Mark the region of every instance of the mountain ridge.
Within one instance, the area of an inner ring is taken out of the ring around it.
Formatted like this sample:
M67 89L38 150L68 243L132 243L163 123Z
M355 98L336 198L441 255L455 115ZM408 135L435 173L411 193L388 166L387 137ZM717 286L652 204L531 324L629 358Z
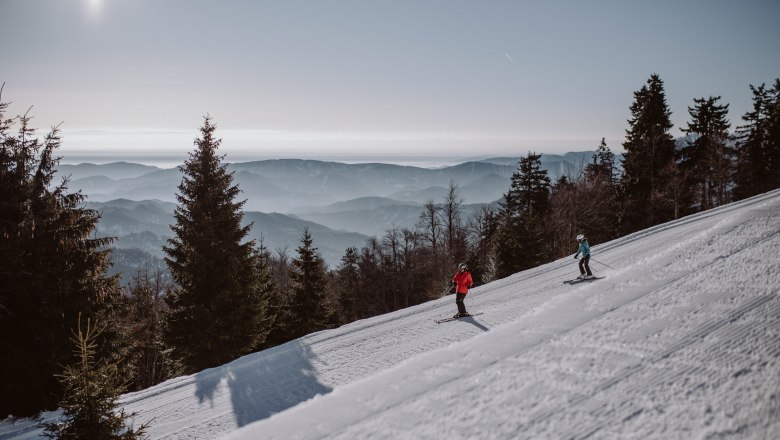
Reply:
M125 199L116 199L108 202L86 202L86 207L97 211L101 214L96 233L100 237L108 236L117 238L112 247L123 250L138 249L156 258L164 258L162 248L173 235L170 225L176 223L173 214L177 204L156 200L147 200L137 201ZM246 239L259 241L262 239L269 251L284 250L294 250L300 243L300 239L304 228L308 228L313 235L314 243L329 267L334 268L338 264L347 247L361 247L369 237L358 232L337 230L312 221L279 213L265 213L245 210L242 225L253 224ZM150 258L143 255L144 262ZM129 261L126 266L133 267ZM134 274L123 274L130 277Z
M294 212L302 207L316 207L363 197L390 197L397 193L409 194L407 201L423 204L432 198L436 200L442 192L441 188L446 188L452 183L463 189L466 203L490 203L500 198L509 186L509 180L517 168L518 158L496 158L493 164L490 159L479 161L471 161L445 167L431 168L379 163L349 163L300 159L279 159L232 163L226 163L227 169L234 173L234 181L242 191L240 197L247 200L245 209L262 212ZM85 164L77 165L61 165L57 175L72 175L68 187L74 191L81 190L91 201L104 202L119 198L139 200L156 199L173 203L182 177L178 168L162 169L129 163L116 162L104 165ZM542 165L547 168L553 181L563 174L576 175L582 171L585 162L594 152L587 151L557 155L542 155ZM116 171L126 167L126 171Z

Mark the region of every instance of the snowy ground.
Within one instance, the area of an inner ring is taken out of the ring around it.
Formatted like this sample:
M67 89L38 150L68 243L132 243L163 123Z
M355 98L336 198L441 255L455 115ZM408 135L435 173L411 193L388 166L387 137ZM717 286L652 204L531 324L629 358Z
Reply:
M690 439L729 438L780 439L780 190L653 228L595 247L591 267L606 279L570 286L561 282L577 274L576 262L570 257L473 289L466 301L468 310L485 312L481 316L438 325L433 320L455 313L453 296L405 310L317 333L194 375L174 379L147 390L124 396L127 411L139 411L139 421L153 420L148 431L153 439L318 439L398 439L637 438ZM29 421L0 423L0 439L34 438L38 433Z

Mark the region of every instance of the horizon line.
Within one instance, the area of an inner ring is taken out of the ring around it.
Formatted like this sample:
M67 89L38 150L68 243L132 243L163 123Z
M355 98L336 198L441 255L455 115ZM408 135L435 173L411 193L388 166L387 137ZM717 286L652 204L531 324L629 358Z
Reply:
M494 160L520 159L526 153L510 154L494 154L488 153L477 155L427 154L429 153L392 155L388 154L334 154L281 155L275 154L239 154L225 155L224 164L236 164L274 160L293 160L327 162L350 164L384 164L425 168L441 168L471 162ZM123 153L99 152L89 151L76 154L60 155L60 164L73 166L82 165L103 165L119 163L135 164L155 167L163 169L169 169L179 167L187 158L188 152L183 155L174 155L164 152L160 152L156 154L140 153L135 155ZM574 153L592 153L596 149L585 149L560 153L539 153L543 156L563 156Z

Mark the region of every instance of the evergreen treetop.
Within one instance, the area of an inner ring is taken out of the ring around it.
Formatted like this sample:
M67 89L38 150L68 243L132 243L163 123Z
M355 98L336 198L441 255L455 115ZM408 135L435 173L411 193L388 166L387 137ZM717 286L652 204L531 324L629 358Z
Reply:
M527 156L520 158L518 170L514 172L511 178L510 188L503 198L503 211L505 215L514 216L523 216L540 217L544 215L547 209L549 199L550 179L546 171L541 165L541 154L529 152Z
M670 131L673 125L670 118L672 113L668 108L663 82L657 74L653 74L642 88L634 93L634 101L630 107L631 117L623 146L625 150L623 161L624 174L621 181L625 192L628 215L625 219L625 230L630 231L642 229L650 225L671 219L673 210L670 206L668 184L669 178L675 171L675 143Z
M527 156L520 159L518 170L513 174L509 191L505 194L502 202L501 225L497 234L496 256L497 260L496 276L503 277L537 265L546 260L545 247L545 236L543 228L544 218L548 210L550 193L550 180L546 171L541 166L541 155L529 152Z
M722 105L718 103L720 96L706 98L694 99L695 106L688 108L691 119L682 131L692 137L678 153L680 169L685 173L688 186L695 192L694 196L698 201L698 209L702 210L721 205L726 202L726 192L731 176L733 149L728 146L730 125L727 117L729 104Z
M602 138L596 152L592 158L592 163L587 164L585 170L586 179L593 181L599 181L613 187L615 183L615 170L614 155L606 144L605 138Z
M127 418L132 418L135 414L126 414L123 408L117 411L119 397L126 389L125 385L119 377L117 365L105 361L97 356L97 340L106 327L93 326L88 319L86 327L83 331L79 320L78 331L74 336L76 363L65 366L65 371L60 377L65 389L64 396L60 403L63 413L63 419L59 422L44 425L46 436L53 439L68 440L100 439L111 440L133 440L145 438L146 424L136 429L129 428L126 424Z
M109 263L111 239L94 237L100 214L83 206L84 196L79 193L68 193L67 178L58 184L53 182L59 159L54 155L61 143L59 128L54 126L43 140L36 137L27 114L13 119L4 118L7 107L0 97L0 332L3 336L0 340L0 418L8 414L22 416L53 408L63 389L55 377L62 365L71 364L72 356L67 344L70 330L75 327L79 314L89 318L98 317L119 300L117 277L105 276ZM16 123L19 127L16 135L10 132Z
M179 204L174 213L176 224L171 226L175 235L164 248L166 262L177 285L165 298L172 310L168 319L168 339L175 349L175 353L190 371L196 371L224 363L257 349L264 341L270 323L266 316L269 291L265 291L263 276L258 270L257 256L254 252L255 243L251 240L243 242L252 225L241 226L243 201L233 201L240 191L216 151L222 141L214 137L216 126L206 117L199 136L195 141L195 150L180 168L184 175L177 196Z
M315 331L321 330L327 327L330 311L327 305L326 294L328 290L326 269L325 264L318 252L317 248L313 246L313 238L306 227L303 232L300 245L297 249L298 257L293 259L290 274L293 284L293 298L292 311L293 329L297 332L296 336L302 336Z
M753 95L753 110L746 113L741 117L745 124L737 127L736 133L737 143L737 169L735 195L739 198L747 197L780 187L780 174L778 170L780 166L780 79L776 79L773 87L769 88L764 83L757 87L750 85L750 89Z

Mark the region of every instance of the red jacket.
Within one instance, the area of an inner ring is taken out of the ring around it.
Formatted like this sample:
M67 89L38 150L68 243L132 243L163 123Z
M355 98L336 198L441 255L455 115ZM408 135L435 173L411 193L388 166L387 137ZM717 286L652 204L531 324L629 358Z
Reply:
M456 293L468 294L468 290L473 284L472 278L470 272L466 271L462 272L459 271L453 278L453 281L456 285Z

